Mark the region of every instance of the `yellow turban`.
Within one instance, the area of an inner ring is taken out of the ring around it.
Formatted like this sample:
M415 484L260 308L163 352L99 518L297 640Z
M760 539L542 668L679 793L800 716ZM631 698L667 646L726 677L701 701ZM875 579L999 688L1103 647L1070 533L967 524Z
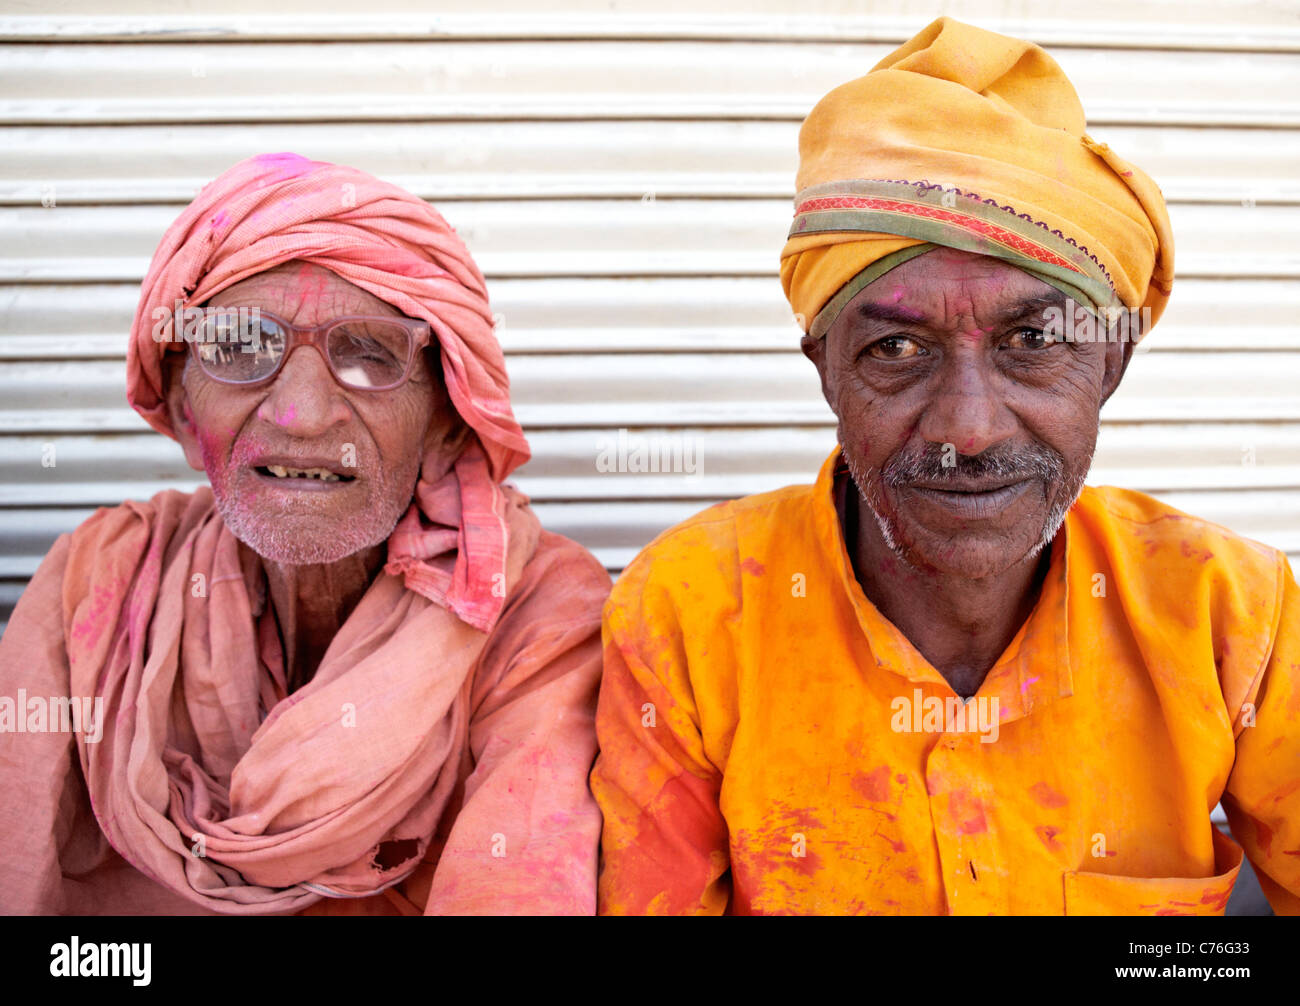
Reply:
M1173 276L1173 243L1165 202L1156 184L1144 173L1086 135L1085 117L1075 90L1054 60L1038 46L942 17L879 63L868 75L834 89L818 103L802 125L794 223L782 254L781 277L786 296L805 330L821 337L844 305L871 280L938 244L1001 258L1059 288L1092 310L1149 308L1152 325L1167 303Z

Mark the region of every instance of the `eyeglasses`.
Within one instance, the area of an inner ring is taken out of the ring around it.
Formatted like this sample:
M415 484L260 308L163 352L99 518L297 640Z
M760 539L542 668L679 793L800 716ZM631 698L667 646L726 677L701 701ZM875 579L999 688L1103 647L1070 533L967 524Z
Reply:
M342 316L315 327L296 327L283 319L259 309L205 309L203 321L190 348L204 373L217 382L247 387L266 383L275 378L294 349L306 345L320 353L335 380L346 389L375 392L392 390L404 384L409 377L417 350L429 344L430 330L425 321L379 316Z

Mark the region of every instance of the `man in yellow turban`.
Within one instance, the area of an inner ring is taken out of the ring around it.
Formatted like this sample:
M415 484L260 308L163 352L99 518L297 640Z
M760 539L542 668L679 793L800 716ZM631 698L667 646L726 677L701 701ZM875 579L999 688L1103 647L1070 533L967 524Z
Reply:
M1170 294L1174 252L1164 200L1148 176L1087 136L1080 101L1055 61L1037 46L941 18L861 78L829 93L803 123L795 215L780 274L838 425L838 444L814 482L716 506L658 537L624 573L604 611L605 671L597 720L601 752L591 779L604 819L600 906L605 913L1222 914L1246 851L1275 910L1300 913L1300 592L1284 555L1127 489L1084 488L1104 404ZM1222 801L1236 841L1209 820Z

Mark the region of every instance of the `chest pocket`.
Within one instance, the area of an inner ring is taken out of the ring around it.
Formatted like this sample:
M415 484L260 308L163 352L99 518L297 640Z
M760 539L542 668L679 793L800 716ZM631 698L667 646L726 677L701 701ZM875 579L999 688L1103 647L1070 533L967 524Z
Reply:
M1076 871L1064 874L1064 906L1066 915L1097 915L1120 916L1153 915L1223 915L1241 865L1243 852L1237 843L1214 827L1215 876L1200 878L1170 877L1151 878Z

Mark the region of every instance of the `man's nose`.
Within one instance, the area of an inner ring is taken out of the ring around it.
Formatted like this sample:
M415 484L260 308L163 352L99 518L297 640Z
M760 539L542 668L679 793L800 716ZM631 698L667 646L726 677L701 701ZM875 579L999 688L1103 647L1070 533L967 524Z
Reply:
M291 353L273 382L269 392L258 407L258 417L295 437L311 438L321 435L335 425L346 423L350 416L350 408L320 353L312 346L297 346Z
M927 442L952 443L960 454L974 456L1015 435L1017 424L1015 416L1004 400L1003 382L983 351L971 351L950 356L939 376L939 387L927 406L917 430Z

